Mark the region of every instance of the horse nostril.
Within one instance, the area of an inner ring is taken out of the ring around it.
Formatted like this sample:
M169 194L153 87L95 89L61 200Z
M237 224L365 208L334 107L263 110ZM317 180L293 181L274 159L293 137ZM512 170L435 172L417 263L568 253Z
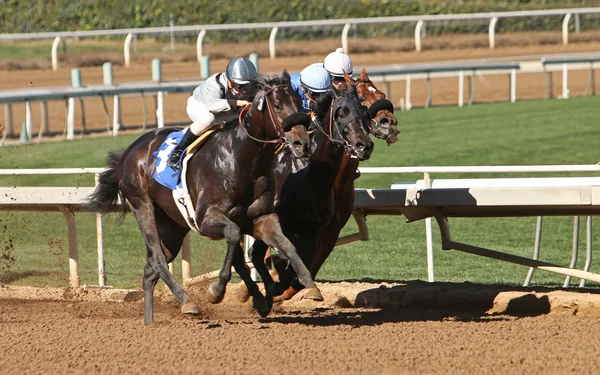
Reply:
M382 119L381 117L380 124L386 126L390 124L392 122L390 118L388 117L383 117Z
M357 143L355 147L360 151L363 151L365 149L365 145L362 143Z
M298 140L297 140L293 142L294 147L299 148L303 147L303 142L302 142Z

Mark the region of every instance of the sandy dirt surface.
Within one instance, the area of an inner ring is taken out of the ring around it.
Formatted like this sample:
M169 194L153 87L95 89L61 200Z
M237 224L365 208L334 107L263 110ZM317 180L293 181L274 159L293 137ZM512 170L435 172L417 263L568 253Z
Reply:
M21 69L11 69L11 64L4 63L5 69L0 71L1 89L16 89L34 87L69 86L71 82L71 67L80 66L83 84L102 84L102 66L83 66L93 63L100 65L99 61L114 61L114 80L116 84L128 82L151 80L151 58L163 58L163 80L199 79L200 66L189 51L176 54L136 54L131 67L122 66L122 55L115 53L86 53L86 59L78 55L66 55L58 72L53 72L49 66L49 57L38 64L36 69L27 69L27 64L20 61ZM502 57L584 52L597 52L600 48L600 42L591 40L563 46L559 44L544 44L500 46L493 50L479 46L473 41L468 41L473 47L459 49L460 44L448 49L427 49L419 54L411 49L400 51L353 52L351 56L356 68L383 65L433 62ZM291 72L298 72L309 64L322 60L327 53L338 46L339 40L311 44L312 54L307 54L307 46L295 44L284 44L278 47L288 55L269 60L266 44L211 47L207 53L217 57L211 60L211 72L223 71L229 59L218 56L226 56L234 51L243 56L255 51L260 52L259 67L261 72L279 72L286 68ZM149 127L155 127L155 97L147 96L143 101L140 96L121 97L121 108L123 129L138 129L145 121ZM481 75L474 80L475 102L507 101L509 97L509 75ZM84 101L86 131L94 131L101 135L107 134L107 130L112 128L112 98L105 98L106 110L101 99L91 98ZM546 81L543 73L524 73L517 76L517 100L544 98L546 89ZM432 79L432 105L455 105L458 101L458 80L454 78ZM169 94L164 99L165 120L167 124L189 124L189 119L185 111L185 106L189 94ZM52 134L62 140L66 125L66 103L62 101L53 101L48 104L49 129L45 129L43 134ZM589 71L572 71L568 77L571 96L583 95L588 83ZM427 94L426 80L413 80L412 85L412 102L414 107L424 106ZM25 104L15 104L13 108L14 137L7 138L6 143L15 142L25 118ZM395 106L399 108L406 91L405 81L390 84L390 97ZM33 103L34 138L40 133L41 109L39 104ZM80 114L81 102L76 101L76 138L82 134L83 124ZM554 97L561 93L561 73L556 71L553 75ZM0 107L0 124L5 122L5 107ZM294 49L302 48L302 55L294 55ZM453 38L448 38L446 44L457 43ZM528 37L519 36L518 41ZM596 90L600 89L596 81Z
M182 317L177 306L162 288L158 294L154 326L143 327L142 303L137 293L62 290L0 286L0 373L5 374L67 373L138 374L232 374L236 373L289 374L454 374L541 373L548 374L593 373L600 364L597 354L600 349L597 338L600 333L600 295L595 292L539 291L467 284L430 284L423 282L395 283L319 283L326 300L321 303L296 298L276 306L268 318L259 318L247 304L239 303L230 289L220 305L208 305L203 297L206 286L196 286L188 290L203 312L201 317Z

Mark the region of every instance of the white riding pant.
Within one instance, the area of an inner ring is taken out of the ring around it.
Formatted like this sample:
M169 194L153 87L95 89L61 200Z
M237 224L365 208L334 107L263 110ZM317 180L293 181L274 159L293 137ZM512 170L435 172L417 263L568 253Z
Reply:
M200 135L210 128L211 128L215 119L214 114L209 111L203 103L196 100L193 96L189 96L187 103L187 107L186 110L188 115L192 122L190 126L190 131L196 135Z

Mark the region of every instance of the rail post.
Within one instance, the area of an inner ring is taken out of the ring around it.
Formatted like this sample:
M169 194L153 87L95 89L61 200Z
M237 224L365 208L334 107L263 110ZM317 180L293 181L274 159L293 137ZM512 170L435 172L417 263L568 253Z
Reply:
M197 38L196 47L197 57L198 63L202 63L203 53L203 40L206 34L206 30L202 29L199 33Z
M348 33L352 25L350 23L346 23L342 31L341 41L342 43L342 47L345 52L345 53L349 53L348 38Z
M269 43L270 59L275 59L276 55L276 47L275 49L276 36L278 31L278 27L274 27L271 31L269 39Z
M66 42L60 37L58 36L54 39L51 52L52 67L53 71L57 71L58 69L58 47L61 42L62 42L63 48L63 54L66 53Z
M422 40L422 30L424 25L424 21L423 20L419 20L416 25L415 30L415 47L417 52L421 52L422 48L421 42Z
M495 30L498 19L497 17L493 17L490 22L489 27L489 45L490 49L494 49L495 47Z
M164 128L164 121L163 98L163 92L159 91L157 94L157 104L156 108L157 128ZM158 83L162 82L162 74L161 59L154 59L152 62L152 78L153 82L157 82Z
M258 54L256 53L251 53L249 56L249 60L253 63L258 73L259 69Z
M131 42L133 38L133 33L129 33L126 37L124 43L124 63L126 67L129 67L131 62L130 48Z
M571 13L567 13L564 18L563 20L562 27L562 41L563 45L567 45L568 43L568 31L569 21L571 17Z
M106 279L105 266L104 256L103 241L103 228L102 213L96 213L96 224L97 246L98 275L98 285L102 287L105 286ZM97 186L99 182L99 173L95 173L95 185Z
M511 69L510 78L510 101L514 103L516 100L516 69Z
M461 70L459 73L459 78L458 76L459 81L458 92L458 105L459 107L463 107L464 103L464 71Z
M200 71L200 77L203 79L207 79L210 75L210 60L209 56L204 56L201 58Z

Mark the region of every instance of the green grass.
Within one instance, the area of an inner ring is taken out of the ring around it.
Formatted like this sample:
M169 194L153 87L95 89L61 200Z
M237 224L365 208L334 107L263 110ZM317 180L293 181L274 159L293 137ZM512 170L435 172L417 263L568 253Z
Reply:
M44 42L30 42L8 43L0 43L0 60L5 59L10 59L21 58L25 59L34 58L50 58L52 46L52 39ZM106 41L100 42L91 42L67 40L66 51L67 55L85 54L91 52L109 52L123 54L123 41L110 42ZM138 43L138 52L159 52L166 43L161 44L155 43ZM58 49L59 57L63 55L63 47L61 44Z
M478 105L464 108L453 107L422 109L397 113L402 133L398 144L388 147L378 140L372 158L361 166L479 165L595 164L600 157L598 151L600 107L596 97L559 100ZM424 221L406 224L404 217L368 216L371 241L350 244L336 249L325 264L319 276L320 280L362 279L401 280L426 279L425 231ZM52 213L2 213L0 217L0 251L8 252L15 262L0 259L0 281L26 285L65 285L68 273L66 229L62 215ZM138 136L128 135L75 141L0 148L0 165L4 168L102 167L108 150L125 148ZM455 240L524 256L532 256L536 218L488 218L484 219L452 219L450 223ZM438 281L521 284L528 268L459 252L440 250L439 230L434 225L435 267ZM117 287L139 287L144 261L143 242L134 220L129 215L122 226L116 227L113 218L106 218L104 227L108 283ZM564 265L569 264L572 242L572 217L549 217L544 219L541 259ZM96 283L95 226L93 214L77 214L79 234L82 283ZM193 274L218 268L222 261L225 244L192 236ZM91 176L5 176L0 178L0 185L17 185L70 186L94 184ZM418 174L364 175L357 181L357 187L388 188L393 181L413 181L423 177ZM561 285L563 277L537 270L533 282L538 285ZM530 176L530 174L433 174L433 178ZM582 255L585 248L584 220L579 242ZM344 230L343 235L357 230L352 220ZM539 176L591 175L585 174L554 173ZM593 235L594 244L600 240L598 234ZM598 272L598 267L593 265L592 270Z

